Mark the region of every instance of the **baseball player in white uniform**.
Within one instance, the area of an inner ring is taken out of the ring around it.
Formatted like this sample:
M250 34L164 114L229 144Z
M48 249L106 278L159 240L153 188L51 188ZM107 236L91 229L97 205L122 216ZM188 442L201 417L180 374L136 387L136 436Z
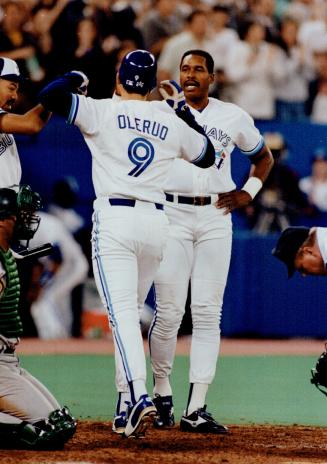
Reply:
M309 275L316 276L327 276L327 227L311 227L295 226L286 228L281 234L274 249L272 250L272 254L286 265L289 279L297 271L303 276Z
M40 104L29 111L22 115L11 114L7 112L11 110L18 97L19 84L22 79L16 62L8 58L4 58L0 57L0 187L15 188L16 190L21 180L21 168L20 161L15 141L12 134L16 133L25 134L36 134L44 127L50 116L50 112L46 111Z
M214 150L212 144L185 106L176 85L168 84L169 90L174 92L172 98L167 98L167 102L174 107L181 118L185 117L194 128L190 128L183 120L170 113L165 102L146 102L149 93L156 85L156 62L152 54L143 50L137 50L125 55L117 77L117 87L121 96L120 102L110 99L97 100L73 93L79 90L84 92L87 81L81 73L71 72L49 84L39 95L41 103L50 110L64 115L69 122L78 126L91 152L93 164L92 172L96 198L94 205L92 242L93 248L93 268L98 291L107 310L115 342L117 372L122 367L130 392L128 418L124 431L125 436L136 436L142 433L146 424L152 421L156 413L156 409L146 390L146 366L139 317L139 308L143 306L161 259L168 232L168 221L163 211L164 193L163 187L171 164L176 157L182 157L202 167L210 167L214 161Z
M210 433L227 433L227 428L213 419L206 409L205 401L208 388L214 379L220 342L220 323L224 293L230 263L232 239L231 210L248 204L260 189L273 164L273 158L251 117L238 106L207 97L209 86L214 80L214 64L211 55L201 50L190 50L183 55L180 68L180 81L186 101L199 124L203 127L215 148L215 165L203 171L181 159L175 159L165 186L166 198L165 208L170 223L169 238L160 267L155 279L156 311L149 333L150 352L154 377L154 401L159 414L155 422L156 427L169 427L174 425L172 390L169 379L173 364L178 330L184 314L189 283L191 279L191 309L193 325L189 377L190 387L186 409L179 425L183 431ZM241 189L237 190L231 175L231 155L236 145L252 164L250 177Z
M54 257L50 255L41 259L45 272L49 277L45 282L37 299L31 304L31 314L37 329L38 336L43 339L68 338L72 336L72 326L73 318L71 300L71 292L77 285L83 283L86 279L88 271L88 262L80 246L76 241L73 236L64 225L61 220L52 214L40 211L39 216L41 220L40 225L34 237L29 241L29 248L40 246L48 241L56 248L56 253L59 254L59 265L55 272L51 271L54 267Z

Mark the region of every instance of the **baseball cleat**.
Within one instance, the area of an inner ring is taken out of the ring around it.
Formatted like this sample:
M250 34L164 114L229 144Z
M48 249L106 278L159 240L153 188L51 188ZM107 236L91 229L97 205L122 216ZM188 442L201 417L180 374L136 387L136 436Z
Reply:
M139 400L130 410L128 414L128 420L124 432L124 437L140 437L144 436L144 433L149 424L153 423L155 417L157 413L156 407L153 402L149 396L145 394L141 396Z
M183 415L180 422L180 428L182 431L198 433L224 434L229 433L228 428L214 420L211 414L206 411L206 405L202 408L200 408L191 414L187 416Z
M124 433L127 422L127 416L126 412L121 412L119 415L115 416L112 425L112 431L115 433L119 434L123 434Z
M172 427L175 425L174 412L172 396L166 396L154 395L153 402L157 410L157 415L154 421L154 428L161 428Z

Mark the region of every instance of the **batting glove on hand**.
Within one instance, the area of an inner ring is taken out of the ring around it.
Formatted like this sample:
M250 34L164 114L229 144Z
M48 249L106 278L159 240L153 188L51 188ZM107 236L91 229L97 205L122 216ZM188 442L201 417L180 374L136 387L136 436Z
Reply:
M65 74L64 76L69 78L71 79L73 84L76 86L75 89L77 93L85 96L87 95L87 89L89 82L89 80L87 76L81 71L74 70L70 72Z
M159 91L161 95L166 102L170 106L176 111L183 111L187 108L183 91L181 87L173 80L165 80L160 83L159 87Z

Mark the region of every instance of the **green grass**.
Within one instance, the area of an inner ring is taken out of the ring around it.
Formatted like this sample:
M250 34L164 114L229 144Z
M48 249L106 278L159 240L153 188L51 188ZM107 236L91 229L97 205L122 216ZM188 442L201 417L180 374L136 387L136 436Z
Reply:
M207 399L208 409L218 419L225 424L260 423L318 425L327 425L327 398L319 392L310 382L310 370L315 364L317 358L312 356L264 356L242 357L221 357L218 364L216 378L209 390ZM33 356L25 355L21 357L22 365L47 385L62 404L67 404L79 419L89 419L111 420L115 405L116 395L114 384L114 360L112 356L98 355L47 355ZM175 361L174 370L171 381L173 386L176 417L178 421L186 404L188 392L188 356L178 356ZM150 368L148 374L148 385L150 395L152 390Z

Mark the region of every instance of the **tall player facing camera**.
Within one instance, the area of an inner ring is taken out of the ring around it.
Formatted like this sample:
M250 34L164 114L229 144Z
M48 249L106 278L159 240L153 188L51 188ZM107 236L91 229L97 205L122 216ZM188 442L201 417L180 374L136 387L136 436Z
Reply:
M144 426L154 419L156 409L146 390L146 365L139 319L139 311L143 306L161 260L168 233L168 221L162 208L165 199L163 187L171 164L176 157L181 157L203 168L211 166L214 161L214 150L212 144L185 105L182 93L175 83L167 83L167 102L147 102L147 97L156 84L156 62L152 54L143 50L135 50L124 57L117 76L117 89L122 98L118 101L113 99L95 100L76 93L86 91L87 79L81 72L71 72L50 83L40 94L40 102L48 109L62 115L71 123L79 127L90 150L93 162L92 171L96 198L94 205L92 242L93 246L93 268L98 291L107 310L114 337L116 366L116 383L120 393L114 425L114 430L127 436L137 436L143 433ZM167 103L174 108L179 117L170 112Z
M208 97L209 87L214 80L214 63L211 55L202 50L190 50L183 55L180 66L180 82L188 105L197 122L204 128L215 149L215 164L207 170L201 170L181 159L176 159L173 164L165 187L166 197L165 211L169 219L169 238L155 283L156 299L156 313L149 335L151 359L155 382L154 389L154 401L159 414L155 424L158 428L174 426L173 394L169 379L173 364L178 331L184 314L189 284L191 279L191 308L193 328L190 358L189 389L187 405L180 423L182 431L220 434L227 432L227 428L213 419L212 415L206 411L206 396L208 388L214 379L220 343L220 323L223 300L231 256L232 234L231 211L249 204L261 187L273 164L273 158L251 117L238 106ZM250 178L238 191L231 176L231 156L236 145L251 163Z

